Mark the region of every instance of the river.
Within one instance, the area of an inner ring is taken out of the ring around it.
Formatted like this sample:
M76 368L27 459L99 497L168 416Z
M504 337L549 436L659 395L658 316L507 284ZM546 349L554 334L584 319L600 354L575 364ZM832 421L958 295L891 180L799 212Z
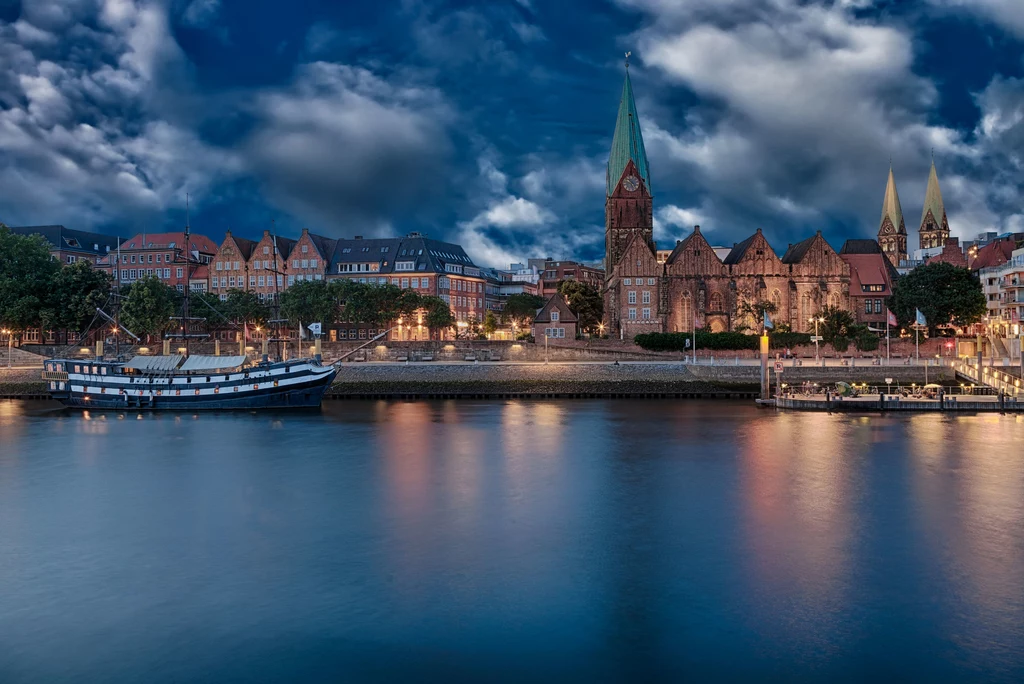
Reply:
M1023 681L1024 661L1024 416L778 414L737 401L590 401L330 402L320 412L289 414L132 415L50 411L45 404L0 401L0 682L559 681Z

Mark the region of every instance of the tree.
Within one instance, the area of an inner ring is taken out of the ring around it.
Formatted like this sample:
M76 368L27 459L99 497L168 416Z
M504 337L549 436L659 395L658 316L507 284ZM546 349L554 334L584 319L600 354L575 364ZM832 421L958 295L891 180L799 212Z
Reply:
M498 319L492 310L488 310L485 315L483 323L483 330L486 335L492 335L497 330L498 324Z
M438 297L432 296L421 297L421 306L425 313L424 321L431 333L438 332L453 327L456 322L454 317L448 304Z
M596 333L603 318L603 298L600 292L595 288L586 283L575 280L564 280L558 283L558 291L566 300L570 307L577 315L579 329L583 332Z
M824 320L819 325L818 330L823 342L832 345L835 350L841 352L848 348L849 339L857 333L855 318L851 312L834 306L826 306L817 315Z
M269 317L267 306L261 301L256 293L240 289L232 289L227 292L227 298L224 304L224 313L228 320L238 324L246 324L263 325Z
M82 332L96 317L98 308L104 307L109 297L112 283L110 276L106 273L96 269L86 261L82 260L58 269L51 279L49 297L43 315L44 323L51 328Z
M513 323L522 328L527 327L534 318L538 310L544 306L544 300L539 296L526 293L520 293L509 296L505 304L504 311L504 315L509 323Z
M338 302L332 289L327 282L322 280L314 281L306 280L294 284L281 294L281 313L292 325L307 324L314 322L319 322L326 326L336 322L338 313Z
M890 306L901 326L909 326L915 322L915 309L919 309L926 318L929 328L929 335L934 335L937 326L949 324L964 326L978 322L986 312L986 302L980 280L968 270L942 262L919 266L896 281Z
M738 310L739 318L743 321L753 321L755 328L762 333L764 332L764 322L766 312L769 316L777 312L777 308L775 304L766 300L753 302L744 301Z
M50 257L48 243L40 236L17 236L4 226L0 231L0 325L16 330L39 326L43 321L43 313L52 292L52 283L61 266Z
M123 299L120 314L122 324L136 335L157 335L171 327L171 320L178 308L179 295L175 289L166 285L154 276L147 276L136 281L128 288L127 295L122 294Z

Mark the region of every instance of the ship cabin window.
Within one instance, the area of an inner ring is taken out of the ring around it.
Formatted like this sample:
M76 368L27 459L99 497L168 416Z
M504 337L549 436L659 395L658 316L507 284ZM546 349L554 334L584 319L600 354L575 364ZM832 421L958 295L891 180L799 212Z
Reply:
M75 373L79 373L81 372L80 365L77 365L77 363L74 367L75 370L74 371Z
M206 381L207 383L211 382L211 377L209 376L206 377Z
M101 375L107 375L107 368L108 367L105 366L101 367Z

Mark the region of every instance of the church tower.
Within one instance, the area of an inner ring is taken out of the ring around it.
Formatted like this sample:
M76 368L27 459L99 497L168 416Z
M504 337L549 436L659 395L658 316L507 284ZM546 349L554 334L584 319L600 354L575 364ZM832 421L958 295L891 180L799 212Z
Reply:
M890 166L883 202L882 212L878 234L878 242L883 252L894 266L898 268L900 261L907 259L907 233L895 182L893 170Z
M928 179L925 199L919 232L920 245L921 249L944 246L946 240L949 236L950 231L937 176L936 168L933 159Z
M639 235L654 251L652 201L649 169L629 75L627 61L626 72L607 169L606 184L606 251L605 266L606 278L610 278L632 236Z

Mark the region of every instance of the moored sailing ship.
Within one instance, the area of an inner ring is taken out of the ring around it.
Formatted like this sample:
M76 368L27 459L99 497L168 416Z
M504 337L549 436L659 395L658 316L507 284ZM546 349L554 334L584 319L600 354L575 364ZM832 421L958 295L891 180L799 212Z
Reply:
M45 362L43 375L52 397L69 407L98 409L187 410L211 410L318 407L337 372L336 367L323 365L316 359L299 359L277 362L266 361L248 365L245 356L174 356L137 356L125 363L96 360L56 359Z

